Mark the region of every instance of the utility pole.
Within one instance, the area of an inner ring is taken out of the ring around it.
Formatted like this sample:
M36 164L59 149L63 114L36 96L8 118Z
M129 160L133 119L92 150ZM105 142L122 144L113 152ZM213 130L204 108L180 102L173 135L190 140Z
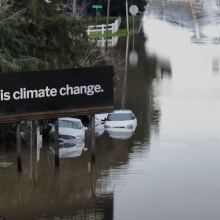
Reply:
M106 25L106 35L105 48L107 51L108 43L108 33L109 19L110 5L110 0L108 0L107 5L107 10Z
M125 4L126 6L126 18L127 30L127 34L129 34L129 26L128 13L128 0L126 0Z

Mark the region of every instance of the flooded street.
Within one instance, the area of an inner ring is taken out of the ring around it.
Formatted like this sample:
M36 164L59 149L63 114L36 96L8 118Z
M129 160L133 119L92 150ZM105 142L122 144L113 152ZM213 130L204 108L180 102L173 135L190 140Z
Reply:
M147 14L143 19L143 34L130 39L120 38L116 46L110 50L117 53L114 62L118 74L115 78L115 109L132 109L137 119L137 126L134 132L128 129L104 130L104 127L96 128L96 161L91 163L91 152L89 140L89 130L84 144L80 145L69 158L63 156L60 160L60 169L54 169L54 156L49 146L45 145L32 148L23 145L22 151L23 173L17 173L16 162L16 148L0 150L0 161L9 161L15 164L7 169L0 168L0 216L4 216L6 220L67 220L78 219L132 220L136 219L159 220L219 220L220 216L219 206L220 200L220 124L220 45L212 43L195 43L196 31L192 29L193 25L177 26L160 19L150 18ZM137 55L136 59L132 53Z

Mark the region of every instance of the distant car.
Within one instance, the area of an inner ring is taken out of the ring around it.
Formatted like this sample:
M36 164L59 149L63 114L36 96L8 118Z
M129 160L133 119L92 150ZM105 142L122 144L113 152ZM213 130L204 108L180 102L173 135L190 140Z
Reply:
M96 136L100 136L104 133L105 129L104 127L104 123L108 115L108 113L103 113L99 114L96 114L95 117L95 132Z
M95 123L96 125L103 124L104 124L104 122L106 119L108 115L108 113L102 113L100 114L96 114L95 117Z
M74 118L67 117L63 118L59 118L58 120L59 132L59 141L60 143L65 142L75 142L84 141L85 139L85 132L87 129L87 127L84 127L80 119Z
M134 131L136 128L137 124L137 120L135 116L131 110L116 110L111 113L109 113L105 121L105 127L106 129L113 128L124 128L129 129L132 131Z

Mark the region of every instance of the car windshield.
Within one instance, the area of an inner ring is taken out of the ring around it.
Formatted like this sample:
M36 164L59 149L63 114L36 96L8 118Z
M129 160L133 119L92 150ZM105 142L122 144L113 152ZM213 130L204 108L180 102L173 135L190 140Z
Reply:
M59 127L67 128L80 129L82 128L82 126L80 122L74 121L63 120L59 120Z
M132 113L112 113L108 115L107 120L110 121L123 121L130 120L134 119L134 117Z

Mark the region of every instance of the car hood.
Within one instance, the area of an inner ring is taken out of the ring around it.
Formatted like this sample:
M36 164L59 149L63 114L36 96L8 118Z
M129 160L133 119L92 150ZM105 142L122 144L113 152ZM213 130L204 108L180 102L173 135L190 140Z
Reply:
M60 127L59 130L59 135L63 135L76 136L83 135L83 131L78 129L66 128L64 128Z

